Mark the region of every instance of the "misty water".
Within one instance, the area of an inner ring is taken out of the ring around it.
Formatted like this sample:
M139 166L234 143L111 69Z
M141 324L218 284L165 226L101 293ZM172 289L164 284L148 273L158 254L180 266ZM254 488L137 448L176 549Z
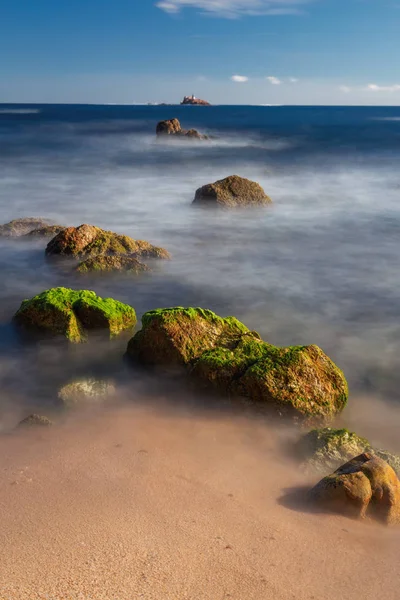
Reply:
M195 305L211 309L223 316L234 315L275 345L317 343L345 371L356 410L349 410L349 421L352 426L376 402L393 428L398 425L400 369L400 284L399 261L400 210L400 108L223 107L55 106L21 107L3 105L0 111L0 222L27 216L44 216L64 225L92 224L163 246L171 252L172 260L152 263L153 272L139 276L83 276L72 272L71 263L53 264L44 260L45 241L0 239L1 308L0 363L1 407L4 420L10 412L22 414L26 406L51 405L58 386L77 376L108 374L142 394L139 380L122 361L128 337L105 343L100 340L67 349L56 340L25 341L10 323L22 300L54 286L90 289L132 305L140 316L146 311L158 307ZM260 182L274 205L261 209L225 211L201 210L191 205L197 187L234 173ZM155 139L156 121L177 116L184 126L217 136L214 141L161 143ZM372 410L362 426L372 432L377 417Z

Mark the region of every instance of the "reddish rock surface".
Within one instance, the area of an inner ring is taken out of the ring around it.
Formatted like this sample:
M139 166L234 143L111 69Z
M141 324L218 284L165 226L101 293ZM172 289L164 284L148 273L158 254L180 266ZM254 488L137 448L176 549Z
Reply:
M211 104L210 103L204 100L197 98L193 95L191 96L185 96L182 102L180 103L183 105L199 105L208 106Z

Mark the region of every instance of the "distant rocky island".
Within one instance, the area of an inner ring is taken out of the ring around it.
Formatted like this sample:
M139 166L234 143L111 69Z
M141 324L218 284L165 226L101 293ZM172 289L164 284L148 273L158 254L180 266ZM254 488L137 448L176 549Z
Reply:
M199 105L208 106L211 104L210 103L204 100L197 98L193 95L191 96L185 96L182 102L181 101L181 105Z

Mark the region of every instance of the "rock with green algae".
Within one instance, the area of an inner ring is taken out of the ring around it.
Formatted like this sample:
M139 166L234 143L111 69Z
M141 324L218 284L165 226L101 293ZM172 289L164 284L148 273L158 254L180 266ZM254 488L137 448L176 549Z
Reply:
M62 404L66 408L72 408L80 405L98 403L110 398L115 394L115 385L110 381L104 380L100 380L93 378L84 378L72 382L63 386L58 393L58 397Z
M356 518L363 518L370 516L388 525L400 524L400 482L394 470L383 460L372 453L364 452L343 465L333 473L323 478L309 493L309 497L312 502L330 510Z
M323 423L330 420L345 407L348 395L347 383L342 372L317 346L304 346L280 348L262 341L257 333L251 331L234 317L222 318L209 310L178 307L151 311L142 316L142 330L137 333L128 344L128 356L137 362L145 365L184 366L191 377L225 394L244 398L249 402L265 408L273 408L281 415L287 414L305 421Z
M136 313L132 307L111 298L101 298L92 291L82 290L74 290L60 287L47 290L31 299L23 301L20 308L14 316L16 323L30 329L43 330L53 334L63 335L68 341L78 343L86 340L88 331L94 329L104 329L109 331L112 338L124 330L133 328L136 323Z
M211 206L233 207L242 206L250 206L271 204L272 200L266 195L263 189L258 183L236 175L232 175L197 189L193 203Z
M40 415L33 413L19 422L18 427L19 427L41 426L46 427L53 425L52 421L45 416Z
M76 267L76 271L81 273L96 272L126 272L137 275L141 273L150 271L149 267L132 256L128 255L102 255L88 259L82 262Z
M50 220L40 217L26 217L13 220L6 224L0 225L0 236L11 237L18 237L28 235L32 230L36 230L40 228L44 228L52 225L52 222Z
M394 470L398 474L400 474L400 457L384 450L372 447L368 440L347 429L337 429L326 427L327 428L314 429L305 434L295 446L296 455L301 458L303 468L308 471L324 472L338 468L341 464L366 451L373 453L380 458L386 461Z
M139 240L135 240L127 236L104 230L92 225L83 224L78 227L70 227L66 228L53 238L48 244L46 250L46 255L50 256L54 256L58 255L79 258L90 258L102 255L114 255L129 254L137 257L166 259L171 257L165 249L154 246L147 241Z

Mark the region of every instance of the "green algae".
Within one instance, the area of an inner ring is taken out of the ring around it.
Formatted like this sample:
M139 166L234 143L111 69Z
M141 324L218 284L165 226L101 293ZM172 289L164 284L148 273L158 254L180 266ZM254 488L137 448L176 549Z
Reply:
M123 271L129 273L137 275L141 273L150 271L149 267L139 261L131 255L101 255L96 257L90 258L82 262L76 267L76 271L83 273L95 272L98 273L103 273Z
M101 298L92 291L82 290L76 290L60 287L45 291L31 299L23 301L14 318L16 322L26 327L45 330L55 334L63 335L66 339L72 342L81 342L86 340L88 330L98 328L109 329L111 338L125 329L133 328L136 322L136 315L134 309L129 306L111 298Z

